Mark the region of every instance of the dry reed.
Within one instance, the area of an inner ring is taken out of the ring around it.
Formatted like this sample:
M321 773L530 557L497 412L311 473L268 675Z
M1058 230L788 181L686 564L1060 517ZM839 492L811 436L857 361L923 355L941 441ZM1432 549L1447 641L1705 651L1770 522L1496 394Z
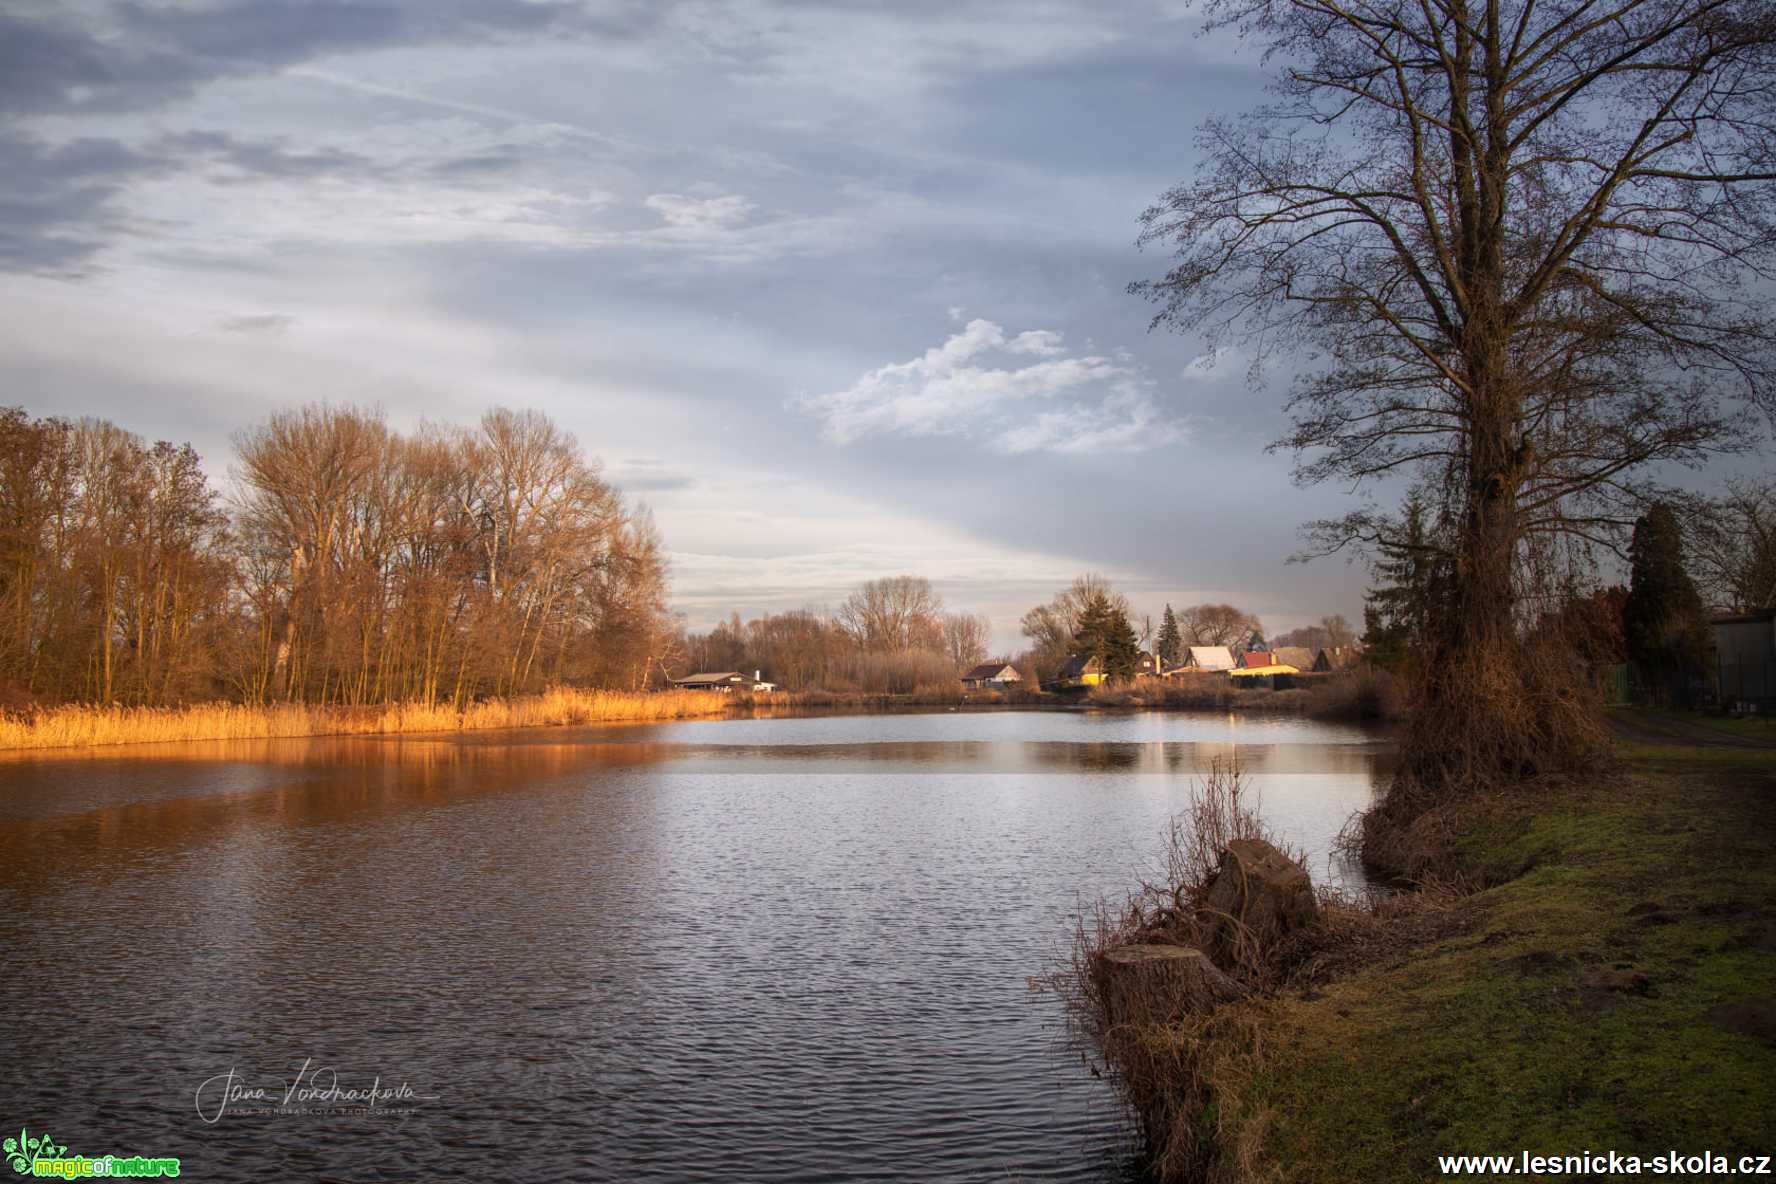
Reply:
M1187 810L1171 819L1160 868L1120 902L1098 901L1080 911L1071 949L1050 973L1032 980L1033 988L1059 996L1088 1061L1111 1080L1141 1126L1147 1142L1149 1173L1157 1180L1200 1179L1250 1156L1247 1125L1237 1135L1228 1124L1228 1101L1245 1093L1245 1083L1268 1062L1266 1001L1260 996L1180 1018L1157 999L1149 1010L1122 992L1122 1014L1111 1016L1102 971L1104 954L1115 947L1135 943L1164 943L1207 948L1216 919L1202 908L1228 842L1245 837L1277 842L1259 816L1257 799L1236 763L1216 761L1208 775L1194 784ZM1238 948L1236 973L1250 986L1265 985L1272 977L1265 950Z
M730 697L701 691L625 692L553 688L540 694L474 702L460 709L448 704L408 703L366 707L254 706L226 703L210 703L170 708L69 705L0 717L0 750L98 746L186 741L470 731L613 722L635 722L724 715L735 705Z

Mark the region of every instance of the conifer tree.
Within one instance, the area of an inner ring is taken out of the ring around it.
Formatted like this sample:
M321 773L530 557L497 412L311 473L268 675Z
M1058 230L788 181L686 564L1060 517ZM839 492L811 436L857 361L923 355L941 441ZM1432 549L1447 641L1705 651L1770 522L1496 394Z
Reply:
M1439 571L1445 554L1437 545L1426 522L1424 501L1416 496L1407 499L1398 535L1379 543L1371 572L1376 582L1365 598L1363 639L1369 662L1387 668L1397 668L1429 634L1435 612Z
M1181 661L1183 644L1181 633L1172 607L1167 603L1164 609L1161 626L1157 639L1156 649L1162 671L1175 666Z
M1113 679L1132 678L1139 669L1140 650L1138 640L1125 612L1121 611L1104 593L1098 592L1090 598L1080 616L1071 651L1077 656L1096 657L1104 674Z
M1635 524L1630 545L1631 583L1622 615L1627 652L1643 683L1657 699L1664 700L1685 668L1699 662L1706 642L1702 635L1704 616L1700 595L1683 565L1681 529L1674 511L1665 503L1655 503Z

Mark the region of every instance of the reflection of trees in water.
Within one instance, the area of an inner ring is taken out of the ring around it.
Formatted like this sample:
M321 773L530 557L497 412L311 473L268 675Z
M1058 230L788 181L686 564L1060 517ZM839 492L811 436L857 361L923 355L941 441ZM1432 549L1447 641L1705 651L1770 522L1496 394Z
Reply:
M18 814L42 802L41 817L17 819L0 827L0 885L31 897L65 884L72 868L83 878L107 883L133 863L166 861L207 843L254 845L263 828L363 824L376 815L538 790L546 782L593 783L577 774L664 764L711 774L857 772L860 764L884 773L898 767L933 773L1158 774L1189 777L1207 770L1215 759L1235 759L1252 775L1341 774L1383 778L1392 768L1393 754L1379 745L1249 744L1210 742L929 741L812 745L694 745L643 739L639 732L576 732L433 739L317 738L144 746L125 755L113 750L0 762L0 782ZM145 783L178 783L181 795L142 801ZM565 815L586 809L583 793L561 793L558 808Z
M162 781L189 768L192 793L152 800L96 801L86 810L7 822L0 830L0 884L29 896L58 885L77 864L82 877L107 882L135 861L165 859L210 841L244 841L266 824L304 826L351 822L369 814L516 792L581 771L644 765L666 759L675 746L656 742L465 742L452 739L386 741L360 738L310 738L145 746L121 762L114 750L96 759L88 752L67 759L15 761L0 767L0 779L15 802L64 800L71 780L108 781L118 794L139 795L142 780Z
M1321 773L1368 773L1392 758L1377 745L1252 744L1200 742L1160 742L1024 743L1021 747L1030 765L1047 770L1116 771L1185 774L1206 773L1216 760L1237 761L1244 771L1256 774Z

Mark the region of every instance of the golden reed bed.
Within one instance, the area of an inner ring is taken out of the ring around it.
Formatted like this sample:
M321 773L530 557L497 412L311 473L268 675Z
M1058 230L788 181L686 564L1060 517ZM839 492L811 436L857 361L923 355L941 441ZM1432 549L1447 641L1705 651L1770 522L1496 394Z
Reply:
M0 719L0 750L95 746L180 741L445 732L609 722L633 722L723 715L729 708L728 696L695 691L631 692L584 691L562 688L536 695L477 702L460 711L448 705L398 704L379 707L306 707L298 705L255 707L224 703L202 704L179 708L144 708L71 705Z

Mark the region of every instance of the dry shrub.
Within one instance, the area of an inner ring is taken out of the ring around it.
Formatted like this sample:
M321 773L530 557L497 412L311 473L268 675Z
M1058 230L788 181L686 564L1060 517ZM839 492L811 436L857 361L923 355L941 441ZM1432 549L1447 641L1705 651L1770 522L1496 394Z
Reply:
M923 650L910 650L901 652L852 654L838 661L826 680L827 688L853 690L868 694L888 694L905 695L939 688L953 698L960 696L961 690L954 663L944 654Z
M1545 638L1536 644L1495 647L1455 657L1433 656L1423 664L1411 701L1411 724L1405 740L1402 782L1444 796L1480 792L1550 773L1571 772L1593 766L1610 751L1600 690L1586 665L1558 638Z
M1296 677L1306 698L1301 710L1315 718L1398 722L1407 717L1409 695L1406 686L1398 676L1385 669L1364 665L1352 670Z
M1273 953L1274 963L1284 969L1283 980L1290 989L1316 986L1465 928L1471 921L1472 883L1460 876L1450 880L1428 879L1409 892L1380 889L1320 890L1320 924L1292 932Z
M1274 695L1267 691L1244 691L1234 686L1225 674L1211 672L1194 675L1182 675L1164 679L1148 677L1122 682L1098 684L1090 688L1084 699L1093 705L1110 707L1131 706L1193 710L1261 709L1269 705Z
M1593 775L1616 762L1608 736L1600 688L1567 639L1550 635L1531 645L1483 653L1462 661L1431 660L1424 663L1414 687L1402 763L1383 800L1362 816L1354 847L1368 867L1414 883L1461 874L1453 848L1454 839L1506 800L1540 792L1574 774Z
M1141 707L1211 711L1253 711L1298 713L1321 719L1397 721L1406 717L1409 696L1401 679L1390 672L1366 666L1347 671L1287 676L1291 685L1279 689L1243 688L1225 674L1208 673L1100 684L1091 688L1084 698L1090 705L1105 707Z
M1214 921L1202 908L1227 844L1242 837L1277 842L1258 815L1259 801L1236 763L1219 761L1194 785L1187 810L1169 822L1161 868L1119 903L1100 900L1080 913L1071 948L1057 967L1031 984L1062 998L1070 1027L1096 1071L1104 1071L1139 1122L1148 1144L1151 1172L1157 1180L1201 1179L1212 1171L1232 1171L1256 1150L1243 1138L1253 1127L1242 1123L1242 1140L1234 1141L1226 1127L1230 1110L1220 1101L1249 1094L1246 1085L1267 1061L1263 999L1253 998L1197 1014L1177 1015L1174 998L1117 992L1123 1014L1112 1016L1107 1008L1103 955L1127 944L1160 943L1204 948ZM1278 968L1270 953L1242 944L1233 971L1248 987L1274 981Z

